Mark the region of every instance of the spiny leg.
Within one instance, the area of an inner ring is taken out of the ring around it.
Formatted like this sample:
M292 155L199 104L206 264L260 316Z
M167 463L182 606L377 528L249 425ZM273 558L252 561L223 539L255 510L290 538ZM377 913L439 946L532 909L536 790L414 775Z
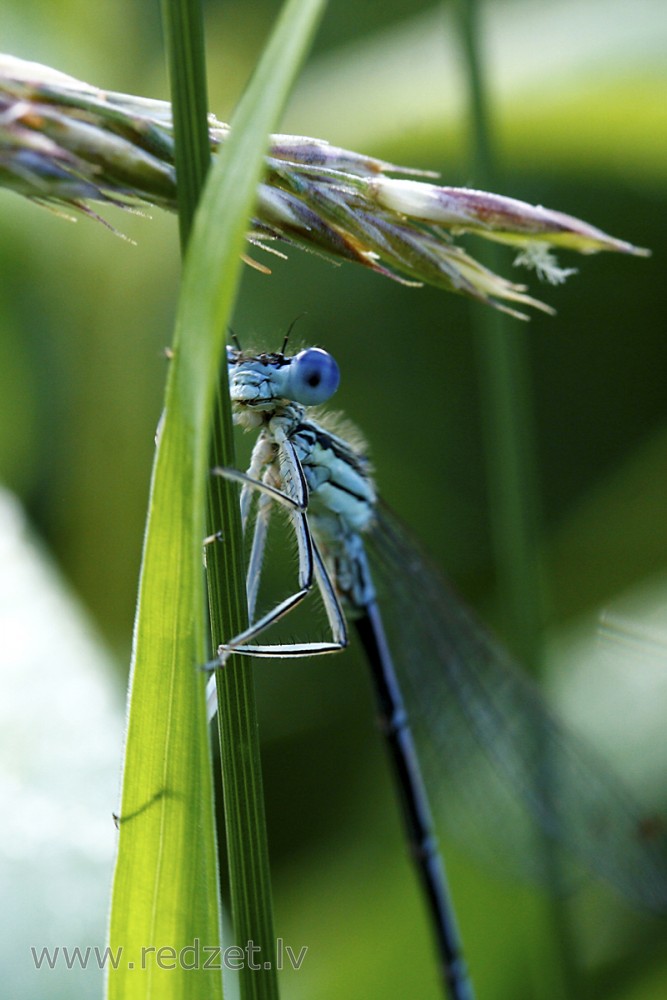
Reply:
M281 602L259 619L251 622L247 629L219 647L218 652L222 664L230 653L286 614L306 597L313 585L314 573L313 542L305 513L308 499L308 488L300 462L292 443L286 440L279 445L277 461L281 481L291 492L280 489L268 480L276 471L276 463L266 469L263 480L254 479L250 474L227 468L215 468L213 473L243 484L246 515L250 506L250 491L255 490L262 494L257 512L251 554L246 583L250 609L249 614L253 616L265 546L268 517L264 512L263 498L273 499L287 508L297 541L299 590ZM257 468L258 463L251 463L251 469Z
M263 480L256 480L238 470L218 468L215 473L243 484L244 491L254 489L263 494L258 507L247 581L249 604L253 614L265 546L268 515L263 512L263 498L272 499L288 508L298 545L299 569L299 590L281 602L242 632L218 648L221 665L231 653L269 657L303 656L339 651L347 645L347 633L344 614L331 577L313 540L306 512L308 495L307 486L300 461L290 441L284 441L279 449L281 480L292 485L292 495ZM314 578L318 585L332 634L332 640L328 642L310 642L286 644L259 644L247 645L249 641L287 614L305 598L312 588Z

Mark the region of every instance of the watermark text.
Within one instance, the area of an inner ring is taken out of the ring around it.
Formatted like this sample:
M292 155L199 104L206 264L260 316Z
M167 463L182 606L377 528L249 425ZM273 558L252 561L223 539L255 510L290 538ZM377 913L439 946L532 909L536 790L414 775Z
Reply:
M279 937L276 941L275 955L263 960L261 947L250 940L245 946L233 945L223 948L217 945L205 945L196 937L191 944L178 949L169 945L141 947L138 957L130 957L122 946L116 948L93 946L79 947L55 946L38 948L31 946L30 951L34 967L38 970L64 968L68 970L94 968L102 970L120 968L145 970L151 967L164 971L184 970L239 971L246 969L253 971L275 968L279 971L288 967L296 971L302 967L309 946L294 948Z

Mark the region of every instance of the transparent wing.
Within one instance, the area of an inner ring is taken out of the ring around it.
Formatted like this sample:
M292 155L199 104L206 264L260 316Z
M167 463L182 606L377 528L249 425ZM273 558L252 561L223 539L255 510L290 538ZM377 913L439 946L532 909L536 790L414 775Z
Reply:
M550 713L537 688L452 591L398 521L384 506L367 540L382 615L408 711L435 819L440 829L480 855L531 876L553 881L553 854L546 850L537 829L565 849L579 864L614 885L632 902L658 911L667 909L667 838L665 825L656 817L645 815L601 757Z

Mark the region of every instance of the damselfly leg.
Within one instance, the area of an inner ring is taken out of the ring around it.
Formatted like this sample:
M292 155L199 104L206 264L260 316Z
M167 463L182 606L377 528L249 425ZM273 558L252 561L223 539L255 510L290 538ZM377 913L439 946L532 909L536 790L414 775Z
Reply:
M345 617L333 582L312 535L307 516L307 491L297 498L264 481L251 478L250 473L243 473L233 469L215 468L214 473L228 479L243 483L242 507L244 512L244 528L250 517L251 494L254 489L259 493L253 533L253 538L246 580L250 624L247 629L218 647L221 664L233 653L258 657L301 657L341 651L348 643ZM272 503L282 504L290 514L298 550L298 590L280 602L258 619L253 618L260 583ZM295 643L248 644L255 638L295 608L312 592L314 582L319 591L333 638L328 642L311 641ZM301 474L286 477L286 482L305 483L300 463L292 447L286 447L287 457L280 467L287 467Z

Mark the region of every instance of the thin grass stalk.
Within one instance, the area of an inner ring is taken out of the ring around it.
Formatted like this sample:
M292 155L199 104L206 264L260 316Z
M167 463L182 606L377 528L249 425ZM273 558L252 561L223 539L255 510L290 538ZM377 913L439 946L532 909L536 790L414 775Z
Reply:
M540 558L541 509L530 363L526 334L501 314L476 310L473 315L480 387L480 399L492 541L498 591L501 596L507 636L524 664L538 674L543 661L543 631L547 588ZM476 181L485 187L498 182L492 135L492 119L481 57L481 3L476 0L453 0L468 93L472 167ZM574 1000L580 993L572 932L564 908L555 896L549 910L559 959L555 982L549 987L565 1000ZM541 836L536 848L541 851L549 882L556 888L561 880L560 868L551 843ZM497 262L498 250L491 244L482 249L482 262L492 269ZM543 758L540 733L534 733L536 760ZM542 759L539 771L542 781L549 772L549 762Z
M174 152L178 197L178 213L181 248L184 256L211 158L208 130L208 110L203 19L200 0L163 0L163 14L171 83L174 130ZM247 622L247 607L243 577L243 551L237 494L227 482L209 477L207 485L207 533L222 532L226 547L212 546L207 556L207 585L212 648L216 648L224 635L244 627ZM263 949L272 947L274 933L266 825L264 817L258 728L253 698L246 694L241 703L247 716L246 726L253 735L245 768L240 774L228 758L222 770L230 787L230 772L240 781L240 788L258 789L258 796L251 799L253 840L242 830L238 836L230 836L230 863L234 871L244 868L236 859L240 850L248 854L254 875L256 899L253 920L253 938ZM226 375L225 363L216 396L211 449L211 466L236 465L230 402ZM270 970L264 973L266 997L276 995L275 972ZM238 880L231 879L232 894L239 889ZM253 695L252 678L246 675L247 687ZM232 803L241 792L229 794ZM220 736L223 749L227 742Z
M231 659L217 677L220 749L232 916L236 944L244 949L251 941L258 950L252 968L247 960L240 971L239 982L242 1000L277 1000L278 990L268 851L252 663L243 658ZM220 532L222 542L211 546L207 554L210 615L213 647L246 627L247 618L238 491L218 477L208 490L208 517L210 530ZM286 5L262 61L232 122L240 132L259 107L264 113L262 119L268 132L281 108L324 5L322 0L294 0ZM223 359L218 395L213 422L212 454L215 465L235 465L232 425L226 366ZM192 37L196 44L201 35L193 28ZM199 53L203 56L203 46L198 45Z
M174 158L176 171L177 207L182 254L185 253L196 210L211 161L211 153L208 131L208 108L203 20L200 0L162 0L162 21L164 25L171 91L174 132Z
M493 545L499 592L503 595L509 637L524 663L537 672L542 656L542 638L544 581L539 559L540 507L535 443L532 431L534 420L530 383L531 379L527 340L517 325L506 322L502 316L487 317L475 309L472 316L476 334L482 421L486 441L485 454ZM497 174L492 147L491 118L480 58L480 5L474 0L454 0L468 89L471 148L471 166L477 181L487 183ZM482 248L488 267L499 254L495 245Z

